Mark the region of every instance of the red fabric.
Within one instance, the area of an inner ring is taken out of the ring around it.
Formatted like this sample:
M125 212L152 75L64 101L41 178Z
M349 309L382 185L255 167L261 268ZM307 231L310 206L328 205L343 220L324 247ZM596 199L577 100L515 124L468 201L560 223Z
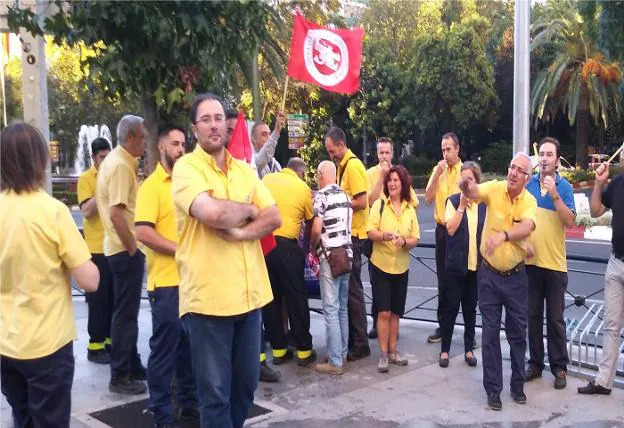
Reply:
M228 150L232 156L237 159L246 161L249 165L252 161L252 152L246 125L245 117L241 111L239 113L236 126L232 134L231 139L228 145ZM276 246L276 242L275 237L271 234L269 234L260 239L262 250L265 256L271 252Z
M288 75L293 78L313 84L332 92L352 94L358 91L360 84L360 73L362 57L362 40L365 32L362 28L348 29L330 29L305 20L302 15L296 14L294 22L288 70Z
M234 129L228 146L228 150L233 157L240 160L243 160L250 164L252 160L252 154L251 145L248 134L245 118L242 112L239 112L236 125Z

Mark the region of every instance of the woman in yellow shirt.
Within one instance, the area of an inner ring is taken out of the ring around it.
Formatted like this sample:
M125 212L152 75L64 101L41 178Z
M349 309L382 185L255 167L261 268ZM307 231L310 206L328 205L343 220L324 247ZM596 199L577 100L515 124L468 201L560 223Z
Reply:
M409 250L417 245L420 237L419 226L415 210L410 204L410 195L411 179L403 166L393 166L384 179L384 195L374 203L371 208L368 226L368 238L373 241L373 250L371 258L371 278L374 303L378 311L377 330L381 354L378 366L378 372L388 372L389 363L400 365L407 365L407 361L397 350L397 342L400 316L404 314L406 298L409 267Z
M441 315L440 321L442 337L439 365L445 369L449 364L449 354L455 322L461 304L464 323L464 334L465 362L472 367L477 366L477 360L473 353L476 318L477 294L477 269L480 264L479 246L486 213L485 205L466 199L461 192L448 197L446 204L446 232L445 259L446 281L445 287L439 297L440 301ZM461 178L480 184L481 170L478 164L474 162L464 162L461 168Z
M11 407L14 425L53 428L68 428L71 409L71 392L74 370L73 342L76 338L69 273L74 276L79 286L86 291L93 292L98 288L99 276L97 267L90 261L91 255L67 207L46 193L43 188L48 160L48 147L40 132L29 124L16 123L3 130L0 139L0 367L1 389Z

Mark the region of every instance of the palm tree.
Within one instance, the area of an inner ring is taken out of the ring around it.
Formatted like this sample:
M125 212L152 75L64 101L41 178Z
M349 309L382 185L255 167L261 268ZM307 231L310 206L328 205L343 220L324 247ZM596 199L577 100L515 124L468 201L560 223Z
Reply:
M560 111L567 115L570 125L576 124L576 164L582 167L587 167L587 156L588 130L591 117L596 125L608 127L609 110L614 109L616 118L620 116L620 96L619 87L622 82L622 69L619 63L608 61L589 38L589 24L583 21L574 4L570 1L570 6L559 13L559 17L548 22L538 22L532 26L533 39L531 45L531 50L552 48L556 52L555 57L551 64L539 74L532 87L531 102L531 111L535 119L535 127L540 123L546 113L551 117Z

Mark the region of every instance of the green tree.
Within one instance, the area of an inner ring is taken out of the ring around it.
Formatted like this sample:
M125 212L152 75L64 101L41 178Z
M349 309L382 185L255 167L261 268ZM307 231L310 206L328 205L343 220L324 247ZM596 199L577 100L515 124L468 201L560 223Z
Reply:
M609 109L613 107L616 118L620 116L620 96L619 87L622 81L622 70L618 63L607 61L590 36L595 33L594 22L584 20L579 13L575 3L568 1L568 7L560 10L557 18L546 21L538 21L532 27L533 38L530 49L534 51L544 48L553 49L556 53L553 61L538 76L533 85L531 95L531 111L535 118L535 127L541 122L545 115L552 116L561 111L567 115L570 126L576 125L576 165L587 167L587 145L589 138L590 118L598 126L609 127Z
M190 2L180 0L156 2L81 1L68 3L58 0L59 12L45 20L46 31L54 36L56 41L66 40L71 46L80 41L95 49L97 55L85 59L90 71L97 76L101 85L108 94L115 94L123 98L135 94L141 101L141 108L150 137L152 165L156 158L154 139L160 113L183 108L191 101L197 88L218 88L221 95L230 94L235 71L240 71L240 59L254 55L258 47L269 38L268 23L276 16L267 2L233 1ZM36 18L30 10L9 8L9 25L15 32L21 25L36 34L43 34Z

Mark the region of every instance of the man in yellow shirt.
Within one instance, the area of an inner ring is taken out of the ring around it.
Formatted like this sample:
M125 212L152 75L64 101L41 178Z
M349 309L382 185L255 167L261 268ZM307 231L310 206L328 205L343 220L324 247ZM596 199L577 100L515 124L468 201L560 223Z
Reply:
M459 192L458 184L460 180L462 163L459 157L460 149L459 139L455 133L448 133L442 136L441 147L443 158L436 166L433 171L426 188L425 199L427 204L434 203L434 219L436 223L435 236L435 248L436 268L438 283L438 303L437 314L438 324L440 324L441 314L441 303L444 299L445 269L444 264L446 251L445 247L446 235L445 217L446 201L449 196ZM439 327L426 339L430 343L440 342L441 338L441 331Z
M392 166L393 154L393 143L391 139L387 137L382 137L378 139L376 146L377 152L378 164L372 167L367 170L368 184L368 203L371 208L373 203L381 197L385 198L383 191L383 181ZM373 325L368 335L369 339L377 339L377 333L376 329L377 319L377 312L374 300L371 309L371 313L373 320ZM414 189L410 186L410 199L409 203L414 209L418 208L419 201ZM369 264L369 279L370 277L370 262Z
M535 228L537 204L535 198L524 187L530 180L531 162L527 154L519 153L511 160L506 181L491 181L479 185L466 179L462 179L460 186L462 193L469 199L484 203L487 207L480 249L483 259L477 273L479 306L482 318L483 385L488 397L488 405L493 410L502 410L500 395L503 387L502 364L500 341L500 327L503 307L506 313L505 324L506 337L510 347L512 373L510 387L512 397L516 403L525 404L527 399L523 389L525 374L524 360L527 343L528 289L528 279L525 267L525 260L527 256L527 239Z
M279 211L282 221L282 226L274 232L277 247L265 257L274 298L263 310L263 318L268 336L273 350L273 364L281 364L293 358L293 353L288 347L288 340L283 328L282 299L286 298L287 309L291 327L291 331L297 350L298 365L307 367L316 360L316 354L312 349L312 337L310 333L310 319L308 301L304 278L305 256L298 242L302 222L311 220L313 216L312 193L305 181L306 164L301 158L290 158L286 168L279 172L270 173L261 180L271 193Z
M146 373L137 350L138 328L138 316L144 271L145 256L137 248L134 220L136 193L138 188L137 173L138 158L144 153L144 135L143 118L131 115L126 115L120 119L117 128L117 138L118 144L102 163L98 172L96 194L97 208L104 226L104 253L107 257L114 279L114 301L112 322L111 377L109 388L111 392L134 395L144 393L146 389L145 384L141 381L146 379Z
M156 427L166 427L174 423L175 417L173 409L171 386L174 373L176 378L176 393L180 420L199 419L199 414L196 409L197 400L188 335L183 330L179 315L179 295L178 291L179 277L175 257L176 247L178 242L171 181L171 172L176 161L184 154L186 141L184 129L170 126L162 129L157 136L160 159L155 170L141 185L137 194L137 207L135 217L137 239L152 250L147 264L148 276L147 289L152 312L152 335L150 339L150 355L148 361L149 408L153 413Z
M353 211L352 226L353 259L351 275L349 282L349 299L348 304L349 326L349 352L346 359L353 361L370 356L370 348L368 343L366 309L364 299L363 286L361 278L362 250L363 241L367 238L367 227L369 206L367 197L368 187L368 181L364 165L346 145L346 136L340 128L332 127L327 133L325 139L325 146L328 153L333 160L338 162L338 184L350 198Z
M110 364L111 325L113 305L113 277L103 250L104 230L97 208L95 196L98 170L105 157L110 153L111 149L109 142L105 138L98 137L91 142L91 155L94 165L80 175L77 185L77 193L79 206L83 215L83 233L93 261L98 268L100 275L100 281L97 291L93 293L85 293L88 309L88 324L89 342L87 350L87 359L92 362L102 364Z
M176 259L180 276L180 315L189 334L198 394L201 426L242 427L253 399L259 376L258 354L260 347L260 309L272 300L271 288L259 239L281 226L279 212L269 192L248 165L233 158L225 149L227 136L225 112L219 99L214 94L201 94L195 100L190 111L193 133L198 142L194 151L182 157L175 165L172 177L173 196L175 205L179 240L176 252Z

